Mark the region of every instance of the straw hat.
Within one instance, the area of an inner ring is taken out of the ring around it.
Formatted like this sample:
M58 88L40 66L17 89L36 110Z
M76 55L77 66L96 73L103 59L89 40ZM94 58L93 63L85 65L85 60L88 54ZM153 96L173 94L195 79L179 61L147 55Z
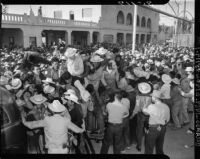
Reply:
M173 80L172 78L172 82L178 85L180 85L180 80L178 78L174 78Z
M102 47L98 49L95 53L101 55L105 55L107 51L107 50Z
M171 83L172 80L170 76L166 74L163 74L162 77L161 77L163 82L167 84Z
M99 56L97 55L95 55L91 57L90 61L93 62L101 62L105 60L103 59Z
M49 94L53 93L55 90L55 88L51 86L47 85L48 86L45 86L43 90L45 92L43 93Z
M66 109L65 106L61 104L58 100L54 100L53 103L49 104L48 107L51 111L59 113L59 112L63 112L67 110Z
M14 89L19 89L22 85L22 83L20 79L18 78L16 78L12 80L11 83L11 88Z
M65 94L64 98L68 100L70 100L78 104L79 104L78 99L78 98L73 92L69 92L71 93Z
M40 94L39 95L35 95L31 97L30 96L30 101L34 103L35 104L41 104L47 101L47 98L46 98Z
M192 67L186 67L186 70L184 71L189 72L193 72L194 71Z
M53 82L52 78L47 78L44 80L42 80L42 82L47 84L52 83L50 84L55 84L55 82Z
M77 53L77 49L73 48L68 48L64 54L67 58L69 58L73 56Z
M149 83L143 82L138 84L138 91L139 89L140 93L145 94L147 94L151 92L152 90L152 88Z
M76 93L73 89L69 89L63 94L72 94L76 95Z

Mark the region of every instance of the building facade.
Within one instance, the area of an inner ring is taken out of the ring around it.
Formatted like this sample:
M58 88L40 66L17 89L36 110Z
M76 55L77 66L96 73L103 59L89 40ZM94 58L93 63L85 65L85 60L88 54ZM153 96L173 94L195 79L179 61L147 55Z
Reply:
M8 46L12 45L17 46L28 47L32 45L37 46L47 45L51 45L57 42L59 38L65 40L68 45L78 45L85 46L94 43L94 44L99 42L116 43L122 45L132 44L133 21L134 15L134 6L110 5L101 5L101 16L98 23L82 21L67 20L61 19L49 18L40 16L35 16L31 10L30 15L24 14L25 15L9 14L2 14L2 28L1 32L2 40L2 46ZM157 42L159 21L159 14L155 12L143 8L138 6L137 17L136 39L136 43L139 44L153 42Z

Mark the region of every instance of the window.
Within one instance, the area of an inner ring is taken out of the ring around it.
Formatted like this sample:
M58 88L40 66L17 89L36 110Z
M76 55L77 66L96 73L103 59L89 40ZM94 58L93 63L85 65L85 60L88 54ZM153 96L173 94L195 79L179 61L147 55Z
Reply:
M117 16L117 23L120 24L124 24L124 15L122 11L119 11L118 15Z
M113 43L113 35L107 35L109 34L103 36L103 41L107 43Z
M150 17L147 21L147 28L151 28L151 20Z
M141 27L145 27L146 25L146 21L145 17L142 17L141 23Z
M6 112L1 108L0 109L1 123L1 127L9 123L10 121L8 116Z
M133 21L132 23L132 17L131 13L128 13L126 21L127 26L128 25L132 25Z
M151 39L151 35L149 34L148 33L146 40L147 43L150 43Z
M141 44L145 43L145 34L141 34Z
M139 44L139 34L136 34L136 44Z
M10 44L14 44L14 37L9 37L9 42Z
M137 26L140 26L140 19L138 15L137 16Z
M36 43L36 37L31 37L30 36L29 41L30 46L37 46Z

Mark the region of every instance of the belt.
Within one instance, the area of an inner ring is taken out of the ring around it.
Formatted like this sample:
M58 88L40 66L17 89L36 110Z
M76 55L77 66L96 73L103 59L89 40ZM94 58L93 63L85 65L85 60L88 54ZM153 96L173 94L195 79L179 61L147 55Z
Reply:
M122 125L122 123L108 123L109 125L116 126Z
M160 126L163 127L167 125L157 124L152 124L154 125L149 124L149 127L158 127Z

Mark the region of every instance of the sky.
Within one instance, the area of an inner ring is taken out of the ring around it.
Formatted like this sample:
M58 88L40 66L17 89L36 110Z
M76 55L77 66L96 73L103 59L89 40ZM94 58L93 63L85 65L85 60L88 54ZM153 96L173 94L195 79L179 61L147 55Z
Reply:
M53 18L54 16L54 11L56 11L61 10L63 19L69 19L69 12L74 10L75 20L79 20L88 21L98 22L101 15L101 5L41 5L42 7L43 16L45 17L49 17ZM38 7L39 9L40 5L8 5L8 13L18 14L22 14L26 13L29 14L30 10L31 7L33 11L36 16L38 13ZM190 19L192 19L194 16L194 0L186 0L186 10L189 12L186 12L186 16ZM159 24L164 24L169 26L173 26L175 20L174 19L174 18L169 17L162 14L160 14L160 19ZM152 5L152 7L153 7L174 15L174 13L170 7L169 4L164 4L166 5ZM82 8L92 8L92 17L90 18L82 18ZM179 4L179 9L180 15L178 16L183 16L184 2L184 0L176 0ZM175 2L174 3L175 0L170 0L170 4L174 9L176 13L178 12L178 8Z

